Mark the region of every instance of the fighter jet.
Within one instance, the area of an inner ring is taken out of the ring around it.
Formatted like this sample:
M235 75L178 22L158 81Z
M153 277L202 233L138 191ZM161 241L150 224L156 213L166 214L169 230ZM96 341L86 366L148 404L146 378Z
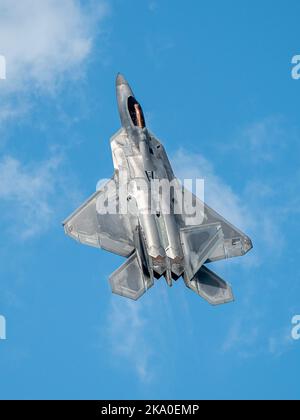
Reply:
M182 277L186 286L211 304L216 305L232 302L234 298L231 286L209 268L209 263L246 254L252 247L251 239L212 209L193 193L187 190L175 176L163 145L146 126L143 110L128 83L122 75L118 74L116 82L117 100L121 123L121 129L110 139L114 169L113 177L99 188L85 203L63 222L65 233L80 243L102 249L126 258L125 262L110 276L109 280L113 293L136 300L152 287L156 281L163 276L169 286ZM167 189L161 186L169 184L171 188Z

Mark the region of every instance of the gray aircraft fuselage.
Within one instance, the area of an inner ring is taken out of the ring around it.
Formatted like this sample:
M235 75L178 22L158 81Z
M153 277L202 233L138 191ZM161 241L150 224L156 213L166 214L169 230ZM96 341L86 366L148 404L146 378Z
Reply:
M101 248L127 258L126 262L109 278L113 293L136 300L144 294L160 277L164 276L169 287L182 276L187 286L210 303L215 305L229 302L233 300L231 287L207 267L210 262L246 254L253 247L250 239L183 186L175 176L164 148L160 141L147 129L143 112L126 80L119 74L116 81L117 99L122 128L111 140L114 174L110 180L64 222L65 232L74 239L85 244ZM115 208L119 211L112 212L107 209ZM120 207L127 209L120 212ZM120 191L125 191L126 197Z

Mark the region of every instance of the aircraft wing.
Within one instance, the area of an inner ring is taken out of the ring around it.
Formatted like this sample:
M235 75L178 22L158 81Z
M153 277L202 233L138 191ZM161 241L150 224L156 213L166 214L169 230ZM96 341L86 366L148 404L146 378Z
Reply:
M224 239L212 253L207 261L207 262L211 262L227 258L242 256L252 249L252 243L250 238L214 210L204 203L192 193L183 187L183 198L195 204L192 204L202 211L202 225L208 225L217 224L221 225ZM185 213L185 209L182 205L182 214L177 216L179 222L182 228L191 227L191 222L190 215Z
M70 216L63 222L65 233L72 238L86 245L103 249L121 256L127 257L133 253L134 249L133 233L128 215L117 214L99 213L98 203L109 202L110 206L116 204L118 199L116 190L112 184L116 182L114 177L95 193L81 206Z

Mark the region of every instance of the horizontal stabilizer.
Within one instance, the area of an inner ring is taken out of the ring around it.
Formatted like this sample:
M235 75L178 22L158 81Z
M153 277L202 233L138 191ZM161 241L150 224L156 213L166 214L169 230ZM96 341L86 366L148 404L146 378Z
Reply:
M180 234L184 253L185 263L185 275L184 277L186 281L190 281L199 270L202 265L206 262L217 247L223 243L223 233L220 224L216 223L215 224L195 226L181 229Z
M214 305L219 305L232 302L234 299L232 288L227 283L211 270L204 266L203 265L195 276L189 283L189 287L195 292L211 304Z
M153 286L153 279L142 266L140 259L136 251L130 258L118 269L111 275L109 280L112 288L112 292L121 296L135 300L138 300L149 288Z

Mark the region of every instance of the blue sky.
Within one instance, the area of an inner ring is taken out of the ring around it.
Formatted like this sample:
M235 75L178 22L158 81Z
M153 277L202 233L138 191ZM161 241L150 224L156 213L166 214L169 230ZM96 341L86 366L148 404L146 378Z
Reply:
M8 340L0 342L0 398L161 399L300 398L300 343L291 339L291 318L300 312L299 232L300 134L299 109L300 81L291 78L292 56L300 54L298 1L209 1L147 0L67 1L0 0L0 53L7 58L7 80L0 80L0 315L6 316ZM206 201L253 237L254 250L244 258L214 264L214 269L232 284L237 302L220 308L211 307L178 282L171 290L161 280L136 304L111 294L107 276L122 263L122 258L77 244L64 235L60 222L94 191L97 181L111 176L113 170L109 139L120 127L115 98L115 77L118 70L125 74L144 108L149 126L163 142L179 176L203 176L206 181Z

